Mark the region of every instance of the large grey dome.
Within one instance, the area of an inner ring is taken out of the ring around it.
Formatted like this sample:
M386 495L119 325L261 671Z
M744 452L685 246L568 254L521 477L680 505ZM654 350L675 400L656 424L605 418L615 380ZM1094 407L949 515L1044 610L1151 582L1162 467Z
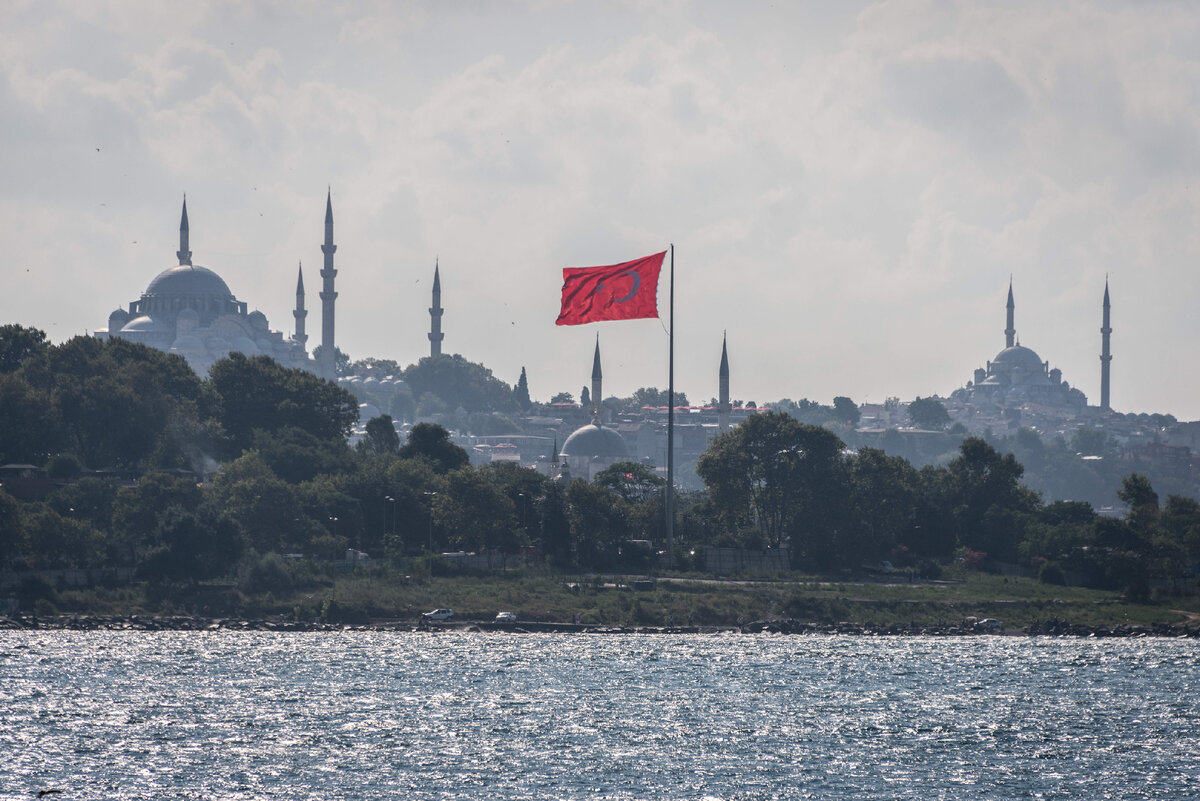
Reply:
M181 265L166 269L153 279L142 297L213 298L223 300L233 300L233 295L224 280L213 271L201 266Z
M598 457L619 458L628 456L624 440L616 430L593 423L579 428L568 437L562 448L562 454L566 456L582 457Z
M1019 366L1029 370L1043 371L1043 362L1036 352L1020 345L1016 345L1004 349L997 354L994 360L995 364L1015 367Z

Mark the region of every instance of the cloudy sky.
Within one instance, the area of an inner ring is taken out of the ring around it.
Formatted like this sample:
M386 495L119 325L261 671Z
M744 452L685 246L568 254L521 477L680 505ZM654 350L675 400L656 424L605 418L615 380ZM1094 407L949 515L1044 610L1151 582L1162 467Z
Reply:
M181 197L187 193L194 261L219 272L237 296L289 334L297 264L304 262L311 345L320 338L319 271L325 192L331 187L336 223L338 345L354 358L373 356L409 363L428 353L429 293L435 259L441 259L446 350L483 363L511 384L525 365L534 398L580 389L589 379L594 336L600 333L607 395L667 384L666 319L556 328L562 267L615 263L676 246L676 385L694 401L714 396L722 333L727 330L735 398L879 401L953 392L1003 346L1004 300L1013 277L1018 338L1098 403L1101 299L1107 275L1113 299L1113 406L1200 419L1200 6L1194 3L888 2L302 2L58 2L0 0L0 238L4 245L0 320L39 327L57 341L106 326L109 312L136 299L156 273L174 264Z

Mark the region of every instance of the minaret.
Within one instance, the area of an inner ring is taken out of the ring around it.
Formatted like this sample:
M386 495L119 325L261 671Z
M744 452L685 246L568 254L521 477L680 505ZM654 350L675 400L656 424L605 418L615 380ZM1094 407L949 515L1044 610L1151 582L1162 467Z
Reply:
M435 357L441 355L441 346L444 335L441 330L441 320L443 312L440 299L441 293L439 267L435 258L435 273L432 292L432 305L429 309L431 320L431 329L428 335L430 343L430 356Z
M293 314L295 322L295 332L293 336L294 341L305 347L308 338L306 332L305 325L307 312L305 308L305 293L303 284L302 265L298 266L298 278L296 292L296 305Z
M724 432L728 430L731 410L729 395L729 369L727 351L727 337L723 335L722 353L720 362L719 373L718 424L719 431Z
M594 409L594 413L593 424L600 425L602 422L601 418L602 404L602 377L599 346L597 333L591 384L591 398Z
M1014 315L1014 303L1012 287L1012 279L1010 276L1010 284L1007 303L1007 326L1005 331L1006 341L1006 348L1010 348L1014 346L1015 342Z
M1111 411L1110 398L1110 363L1112 359L1110 348L1110 337L1112 329L1110 323L1110 301L1107 276L1103 301L1102 327L1100 330L1102 334L1101 375L1101 389L1100 408L1105 411Z
M185 193L183 203L180 227L180 248L177 254L180 266L191 266L192 262L191 260L192 254L189 248L189 228Z
M337 271L334 267L334 254L337 248L333 241L333 219L331 203L331 193L327 193L327 205L325 217L325 240L321 247L324 257L324 265L320 273L323 280L323 287L319 295L322 302L322 353L318 371L320 376L328 380L336 380L335 355L335 302L337 294L334 288L334 281Z

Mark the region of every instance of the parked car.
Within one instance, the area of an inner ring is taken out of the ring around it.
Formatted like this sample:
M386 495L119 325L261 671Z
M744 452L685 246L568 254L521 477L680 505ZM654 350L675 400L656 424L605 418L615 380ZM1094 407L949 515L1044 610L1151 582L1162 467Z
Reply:
M502 611L497 613L496 617L494 619L494 623L513 623L517 622L517 616L514 612L508 611Z
M449 609L440 608L425 613L421 616L428 621L442 621L450 619L453 615L453 611Z

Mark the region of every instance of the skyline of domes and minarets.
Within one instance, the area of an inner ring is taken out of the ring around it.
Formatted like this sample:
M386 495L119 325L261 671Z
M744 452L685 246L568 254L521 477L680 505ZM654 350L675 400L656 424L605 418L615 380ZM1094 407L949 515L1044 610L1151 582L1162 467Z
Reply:
M193 263L186 196L182 204L176 265L163 270L152 280L139 299L110 313L107 328L95 331L97 338L117 336L181 355L203 376L213 363L231 352L270 356L286 366L310 370L325 378L336 380L336 311L334 222L331 189L327 191L322 245L321 332L321 362L315 361L307 350L306 308L302 261L298 264L293 335L271 329L262 311L248 311L248 304L238 300L222 277L216 271ZM1087 396L1062 379L1061 369L1053 368L1032 349L1021 344L1016 334L1013 283L1010 277L1004 349L975 372L972 380L949 396L967 402L985 402L1008 406L1030 401L1062 408L1087 408ZM1109 288L1106 278L1103 303L1100 410L1110 411L1111 329ZM435 260L428 337L431 357L441 354L443 341L440 260ZM728 353L723 335L721 370L718 380L723 396L728 394Z
M1053 407L1082 409L1087 408L1087 399L1083 392L1064 381L1061 369L1053 368L1032 349L1021 344L1015 326L1015 307L1012 278L1010 278L1006 308L1005 347L983 367L975 370L971 381L951 394L951 398L971 403L987 402L1009 407L1031 402ZM1101 402L1098 408L1102 411L1111 411L1110 396L1111 333L1109 288L1106 278L1102 306L1101 347Z

